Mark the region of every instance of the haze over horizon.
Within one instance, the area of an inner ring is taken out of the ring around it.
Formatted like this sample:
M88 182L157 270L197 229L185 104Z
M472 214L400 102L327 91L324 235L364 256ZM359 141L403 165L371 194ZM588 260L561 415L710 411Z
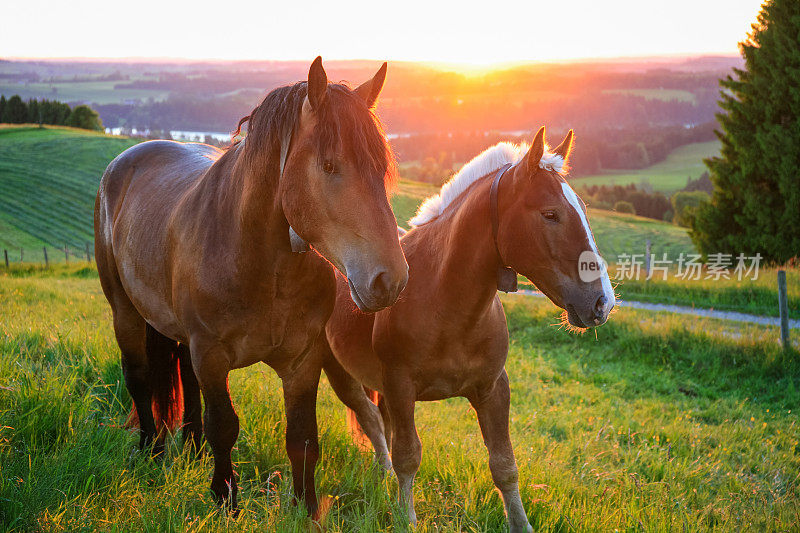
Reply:
M623 0L609 5L586 0L564 0L558 4L508 3L487 8L442 5L416 0L408 0L401 10L360 0L345 7L318 1L269 5L251 0L241 1L226 9L210 2L172 3L143 0L121 17L114 6L100 0L86 0L54 5L46 0L32 0L14 4L6 15L0 35L0 53L7 58L32 59L269 60L307 60L321 54L327 60L373 59L481 66L512 63L736 54L738 42L744 39L759 10L761 0L714 0L703 2L676 0L668 4ZM30 20L36 20L35 32L31 34Z

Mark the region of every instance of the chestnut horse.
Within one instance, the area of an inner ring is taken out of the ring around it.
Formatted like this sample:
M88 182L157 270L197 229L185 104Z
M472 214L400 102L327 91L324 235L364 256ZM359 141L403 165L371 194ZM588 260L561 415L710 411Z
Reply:
M182 380L184 411L184 439L200 444L200 392L206 404L202 428L215 457L211 489L217 502L236 509L237 485L230 455L240 427L228 388L228 372L264 361L283 379L287 423L286 446L292 467L295 498L302 499L312 514L318 509L313 480L318 448L315 404L319 377L319 343L336 297L334 266L347 278L354 299L362 310L372 312L392 304L407 282L407 266L400 246L386 188L396 173L392 154L372 108L384 83L386 65L370 80L353 90L342 84L329 84L320 57L310 67L308 81L272 90L249 117L248 137L223 152L205 144L150 141L126 150L111 163L102 177L95 207L96 260L103 290L112 308L115 333L120 348L125 381L139 418L141 448L154 444L154 454L163 450L164 430L177 417L176 396ZM307 244L317 253L295 253ZM159 419L154 420L151 398Z
M531 531L518 489L518 472L509 433L509 379L504 369L509 343L505 314L496 290L515 291L517 271L529 279L566 313L570 324L578 328L604 324L616 299L587 221L585 207L563 177L572 141L572 131L552 153L547 148L542 127L530 148L502 143L480 154L443 187L440 194L428 199L410 222L415 227L400 239L409 265L409 283L395 305L372 316L354 310L344 283L340 281L335 310L325 329L332 351L325 362L325 370L336 393L355 414L358 423L373 445L378 461L387 468L392 465L399 481L401 503L407 507L409 521L416 523L412 483L421 461L421 444L414 425L414 402L464 396L474 407L488 452L492 477L501 494L512 531ZM596 261L585 281L579 272L579 259L588 260L583 251ZM363 387L380 392L379 410L366 396ZM391 464L385 435L391 438Z

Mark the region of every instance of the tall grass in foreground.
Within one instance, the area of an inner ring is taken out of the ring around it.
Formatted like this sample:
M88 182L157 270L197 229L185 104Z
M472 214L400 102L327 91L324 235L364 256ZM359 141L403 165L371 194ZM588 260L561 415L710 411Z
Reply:
M510 295L505 300L512 340L508 368L512 386L512 434L520 470L523 499L534 529L549 531L670 530L785 531L799 528L800 434L795 417L800 405L800 359L797 353L783 353L774 341L775 328L751 326L743 329L721 322L620 309L603 328L579 336L554 328L557 312L548 302ZM0 278L0 528L9 530L76 531L313 531L303 512L292 505L288 462L283 447L284 425L280 381L266 365L232 372L231 388L243 425L234 455L240 477L243 512L237 520L215 510L208 491L211 459L190 460L173 441L165 462L150 461L135 451L136 436L120 427L131 402L124 387L108 309L96 279L72 275L76 272ZM419 404L416 417L425 452L416 487L421 531L503 531L505 527L502 505L493 488L475 416L464 399ZM323 524L330 531L405 530L395 500L396 481L378 475L370 457L351 444L345 430L343 410L324 381L318 402L322 453L317 484L330 509Z

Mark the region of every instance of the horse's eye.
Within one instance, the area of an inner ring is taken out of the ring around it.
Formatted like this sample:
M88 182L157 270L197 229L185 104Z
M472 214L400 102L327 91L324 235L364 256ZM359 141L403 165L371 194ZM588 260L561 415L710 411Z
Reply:
M325 160L327 161L324 161L322 167L324 172L328 174L332 174L336 172L336 168L333 162L329 160Z
M549 221L556 222L560 221L557 212L552 210L546 210L541 213L544 218Z

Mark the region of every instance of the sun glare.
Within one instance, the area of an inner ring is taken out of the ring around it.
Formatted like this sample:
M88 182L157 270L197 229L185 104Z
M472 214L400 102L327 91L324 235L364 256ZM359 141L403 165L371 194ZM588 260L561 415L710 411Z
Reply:
M615 3L614 8L591 0L568 0L555 4L524 2L499 3L488 6L450 5L412 0L402 5L376 5L362 0L343 6L338 3L266 3L244 0L233 9L221 9L207 2L169 2L143 0L122 18L106 1L86 0L81 3L81 24L100 32L74 32L64 22L75 18L76 12L68 3L55 3L45 0L32 0L14 5L0 33L0 49L5 57L170 58L241 60L307 60L321 54L327 59L371 59L432 62L471 75L519 62L550 61L606 57L736 53L736 43L743 38L760 7L760 0L676 0L667 4L626 0ZM37 20L37 39L29 39L27 20Z

